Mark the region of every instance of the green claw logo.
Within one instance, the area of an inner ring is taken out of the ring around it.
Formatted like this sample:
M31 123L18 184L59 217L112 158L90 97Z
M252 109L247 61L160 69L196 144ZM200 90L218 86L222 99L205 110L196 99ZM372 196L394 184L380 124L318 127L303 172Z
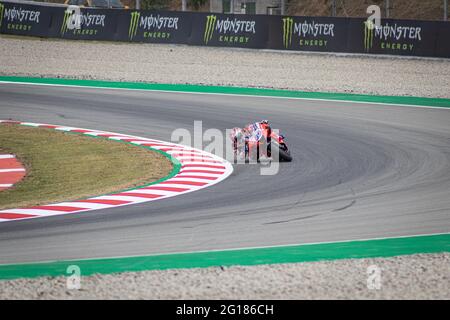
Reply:
M207 44L212 38L216 21L217 19L216 15L209 15L207 17L204 35L204 43Z
M0 27L2 26L2 22L4 14L4 6L1 2L0 5Z
M64 11L64 13L63 22L61 27L60 34L63 35L67 32L68 26L68 22L70 17L72 16L73 12L68 11Z
M288 17L282 19L283 23L283 44L285 48L286 48L290 47L292 42L293 24L293 19Z
M373 22L369 20L368 20L364 22L364 47L367 52L371 51L370 50L373 46L373 42L374 32L375 26Z
M131 11L131 16L129 28L129 39L131 40L136 36L138 27L138 24L140 16L140 12L136 11L132 12Z

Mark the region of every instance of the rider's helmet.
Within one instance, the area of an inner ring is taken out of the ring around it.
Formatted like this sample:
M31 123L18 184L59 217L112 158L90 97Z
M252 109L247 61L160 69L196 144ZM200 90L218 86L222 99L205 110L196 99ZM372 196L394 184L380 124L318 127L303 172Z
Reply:
M262 124L266 124L267 125L269 123L268 120L263 120L259 122Z

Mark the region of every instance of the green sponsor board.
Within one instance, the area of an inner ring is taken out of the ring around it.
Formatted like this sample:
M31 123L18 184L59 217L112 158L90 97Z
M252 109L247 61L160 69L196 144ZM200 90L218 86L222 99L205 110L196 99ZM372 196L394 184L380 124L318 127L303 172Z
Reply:
M129 26L129 30L128 34L129 40L131 40L136 36L138 27L138 24L140 16L140 12L136 11L130 13L131 15L130 23Z
M208 15L206 18L206 22L204 34L204 43L207 44L212 38L214 32L215 26L215 24L217 20L217 16L215 15Z

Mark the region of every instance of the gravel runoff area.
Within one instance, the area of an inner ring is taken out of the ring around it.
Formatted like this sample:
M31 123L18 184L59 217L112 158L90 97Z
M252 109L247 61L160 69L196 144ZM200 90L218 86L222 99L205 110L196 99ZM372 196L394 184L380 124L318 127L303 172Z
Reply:
M0 75L10 75L60 77L122 81L133 81L262 87L316 91L359 93L387 95L407 95L450 98L450 60L296 53L182 46L178 45L124 44L100 42L46 40L0 36ZM53 299L57 298L68 299L133 299L329 299L450 299L450 253L404 256L382 259L367 259L259 266L152 271L83 277L81 290L66 290L66 277L26 279L0 281L0 299ZM371 265L377 265L381 270L381 289L372 291L367 288L367 268Z
M182 45L136 44L66 40L41 40L37 38L21 38L2 35L0 39L0 75L15 75L77 78L82 79L99 79L121 81L134 81L168 83L182 83L262 87L315 91L376 94L383 95L405 95L450 98L450 59L430 59L381 57L302 53L244 49L197 47Z
M0 299L450 299L450 253L438 254L402 256L383 259L362 259L306 263L265 265L248 267L240 266L222 268L216 267L201 269L185 269L104 275L82 277L79 290L68 290L66 286L67 281L65 277L10 280L0 282ZM373 265L380 268L380 284L368 280L367 268Z

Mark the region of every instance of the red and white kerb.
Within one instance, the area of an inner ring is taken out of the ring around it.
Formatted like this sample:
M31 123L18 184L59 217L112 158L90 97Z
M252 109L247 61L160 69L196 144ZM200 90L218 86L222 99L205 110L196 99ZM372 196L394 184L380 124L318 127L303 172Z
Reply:
M163 199L209 187L227 178L233 171L232 165L224 159L207 152L197 149L173 143L103 131L45 124L0 120L0 123L11 123L36 127L40 127L69 132L74 132L89 136L99 136L113 140L130 142L134 144L151 147L165 152L178 160L181 164L181 170L173 177L160 183L141 188L136 188L131 190L79 200L25 208L0 210L0 222L22 219L34 218L65 214L71 214L75 213L109 208Z
M19 181L25 176L26 172L25 168L22 165L16 158L13 154L4 154L0 153L0 191L7 189L11 187Z

